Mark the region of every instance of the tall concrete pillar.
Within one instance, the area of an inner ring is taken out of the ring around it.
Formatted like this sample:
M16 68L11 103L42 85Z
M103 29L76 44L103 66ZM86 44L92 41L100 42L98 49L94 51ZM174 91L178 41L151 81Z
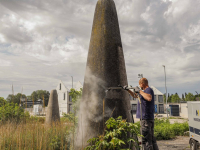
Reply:
M121 90L114 90L107 92L107 96L105 97L105 92L106 88L111 87L116 87L120 84L121 85L128 85L125 64L118 20L117 14L114 2L113 0L98 0L95 11L88 55L85 76L84 80L83 93L80 107L79 116L79 121L78 136L76 140L76 145L82 148L87 144L87 140L100 134L103 134L104 128L104 123L108 118L121 116L125 119L130 122L131 120L130 108L131 110L129 96L127 91ZM103 99L105 99L103 108Z
M48 105L47 110L45 124L52 124L54 122L59 122L60 120L59 110L58 99L58 95L56 90L52 90L50 94Z

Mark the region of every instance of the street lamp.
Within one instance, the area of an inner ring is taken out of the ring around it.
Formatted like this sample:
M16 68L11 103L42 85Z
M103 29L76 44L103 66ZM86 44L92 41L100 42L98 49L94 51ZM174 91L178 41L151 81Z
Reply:
M165 65L161 65L164 67L165 79L165 84L166 96L166 108L167 118L168 120L168 116L167 103L167 93L166 80L166 76Z
M72 78L72 89L73 87L73 76L71 76Z

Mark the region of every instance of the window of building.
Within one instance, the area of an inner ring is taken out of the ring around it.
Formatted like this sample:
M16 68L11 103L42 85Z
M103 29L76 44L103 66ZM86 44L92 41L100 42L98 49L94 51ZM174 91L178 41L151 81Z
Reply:
M69 113L73 113L73 109L72 104L69 104Z
M163 104L159 104L159 113L164 113L164 108Z
M162 95L158 95L158 101L161 103L163 103L163 96Z
M64 92L63 99L64 101L65 99L65 94Z
M154 101L158 100L156 99L156 95L154 95Z
M131 107L131 112L132 114L136 114L137 108L137 104L132 104Z
M157 113L157 105L155 105L154 112Z
M133 98L129 93L130 100L133 100Z
M72 98L69 94L69 102L72 102Z
M60 91L61 89L61 82L60 84Z
M132 104L132 110L137 110L137 104Z

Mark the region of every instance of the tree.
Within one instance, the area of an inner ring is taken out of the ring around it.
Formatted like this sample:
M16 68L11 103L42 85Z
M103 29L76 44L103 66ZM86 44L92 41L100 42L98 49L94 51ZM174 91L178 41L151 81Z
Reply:
M77 125L78 121L78 117L76 115L78 110L79 102L80 104L80 99L82 95L82 89L81 87L80 91L78 91L72 88L70 91L69 95L71 96L73 105L72 106L72 112L71 112L68 114L64 113L63 116L69 119L69 120L74 122L75 126Z
M37 99L37 92L35 91L33 91L31 95L31 99L32 101L36 101Z
M194 95L192 93L188 93L185 98L186 101L195 101L196 100Z
M200 99L200 94L196 94L195 97L195 98L198 102Z
M24 109L22 107L18 107L20 106L16 103L12 103L14 102L8 103L7 101L4 106L0 107L0 121L4 121L2 122L10 120L11 121L15 120L16 121L20 121L21 118L25 117L29 117L29 113L27 112L25 113Z
M173 94L171 94L168 98L168 100L167 100L169 103L172 102L172 98Z
M166 95L164 93L163 98L164 96L164 101L166 104Z
M182 94L182 100L185 101L184 94Z
M12 102L15 104L19 104L20 102L21 97L22 98L26 98L26 95L24 94L18 93L15 95L9 94L7 98L6 98L9 103L13 103Z
M180 101L180 98L178 94L177 93L173 95L171 99L171 102L175 103Z
M170 94L168 92L167 102L170 102L170 98L169 100L170 97ZM166 94L164 94L164 101L166 104Z
M32 100L31 95L29 95L28 97L27 95L27 100Z
M70 91L69 95L72 97L73 106L73 110L76 114L76 112L78 108L79 102L81 101L79 101L82 95L82 89L81 87L80 91L78 91L72 88Z
M33 91L31 95L31 98L29 95L29 99L33 101L37 101L39 99L43 100L43 96L44 98L45 106L49 105L48 104L50 94L49 91L43 90L36 90L38 91Z
M0 97L0 107L4 106L6 104L6 100L2 97Z

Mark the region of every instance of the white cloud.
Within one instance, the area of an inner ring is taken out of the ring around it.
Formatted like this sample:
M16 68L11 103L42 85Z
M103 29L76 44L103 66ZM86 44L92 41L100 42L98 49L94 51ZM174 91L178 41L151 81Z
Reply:
M10 85L13 81L20 92L21 85L25 85L28 93L41 88L50 90L56 86L58 80L62 80L71 82L70 76L73 75L75 80L80 80L83 82L89 44L95 7L97 0L84 0L80 1L76 0L52 1L45 0L41 1L23 1L5 0L0 2L0 66L4 73L0 75L1 79L1 86L7 89L0 88L6 98L10 91ZM151 84L157 86L164 92L164 73L162 65L166 65L167 77L168 91L172 93L178 92L183 93L190 89L197 90L198 77L200 74L200 67L198 67L200 54L200 15L200 4L198 0L191 1L187 0L165 0L161 1L153 0L115 0L117 10L126 65L129 83L134 86L138 81L137 74L142 73L149 79Z
M9 61L5 61L7 60L0 59L0 64L1 68L3 66L12 66L12 63Z

